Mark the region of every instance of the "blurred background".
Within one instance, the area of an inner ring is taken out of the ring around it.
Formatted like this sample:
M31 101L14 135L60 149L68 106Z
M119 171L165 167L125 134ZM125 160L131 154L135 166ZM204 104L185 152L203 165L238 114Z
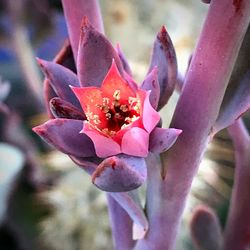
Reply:
M48 119L46 113L43 101L43 77L36 63L36 57L48 60L52 60L62 46L67 36L67 32L60 0L22 0L16 1L0 0L0 138L0 250L17 250L21 249L30 250L105 250L112 249L112 243L106 204L105 193L100 191L92 185L87 175L78 167L73 164L67 156L54 150L44 143L32 132L31 128ZM153 42L160 27L165 24L176 49L180 80L184 77L190 56L193 50L209 6L197 0L139 0L135 1L123 0L100 0L101 8L107 37L112 41L113 45L119 43L131 66L136 81L140 83L147 71ZM194 182L192 192L188 201L181 232L178 237L177 250L193 249L188 226L193 207L198 204L205 203L216 210L224 226L233 179L233 153L231 143L224 131L210 145L197 177ZM176 92L167 107L162 112L164 124L168 125L178 97Z

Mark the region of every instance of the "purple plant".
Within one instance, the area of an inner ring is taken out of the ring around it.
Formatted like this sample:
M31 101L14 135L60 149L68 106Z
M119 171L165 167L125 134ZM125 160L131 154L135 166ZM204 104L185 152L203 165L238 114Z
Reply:
M211 0L209 11L198 43L190 64L171 124L171 129L162 128L158 111L165 105L173 92L177 81L177 66L174 48L165 28L161 28L155 40L150 66L145 80L139 85L134 82L129 65L119 47L115 49L103 34L103 27L97 2L91 1L62 0L70 40L56 58L54 63L37 59L46 77L45 84L45 95L51 119L33 130L57 149L69 155L73 161L89 173L92 177L92 182L101 189L108 192L108 199L115 249L173 249L180 220L188 193L202 157L208 143L217 132L231 125L229 130L235 144L236 152L236 180L232 200L239 202L231 207L224 237L224 249L246 249L250 244L248 235L250 222L244 227L244 232L238 235L234 228L239 228L249 216L245 214L250 204L245 198L249 176L247 168L250 163L249 156L249 137L242 121L235 121L250 107L249 76L238 84L237 90L232 93L225 92L245 33L250 21L250 0ZM196 244L201 250L211 246L218 249L223 245L218 221L214 213L205 207L197 210L192 221L193 237ZM143 184L147 180L146 206L144 211L139 199L137 188ZM214 231L204 244L197 229L202 228L205 222ZM244 219L237 212L237 205L244 215Z

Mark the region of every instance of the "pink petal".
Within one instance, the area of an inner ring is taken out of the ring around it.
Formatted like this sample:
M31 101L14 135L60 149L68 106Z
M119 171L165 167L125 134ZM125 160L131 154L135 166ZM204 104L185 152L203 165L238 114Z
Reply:
M137 127L133 127L126 132L123 137L121 146L122 150L122 153L134 156L145 157L147 156L148 152L149 138L149 134L143 129Z
M143 110L142 118L144 127L147 131L149 133L154 129L160 120L160 114L151 106L149 98L150 98L150 91L147 91L146 96L144 101Z
M88 87L82 88L72 87L72 89L74 93L78 99L87 117L90 124L101 129L107 128L107 120L104 111L103 113L99 107L100 106L104 105L103 104L102 92L101 92L100 88L94 87Z
M121 150L120 145L110 138L107 137L102 135L96 131L95 131L87 126L85 126L81 132L87 135L92 141L94 145L97 156L101 158L105 158L111 156L116 155L121 153Z
M130 96L131 97L135 97L135 94L129 85L121 76L116 65L115 61L113 60L110 68L102 84L102 88L101 86L103 96L113 99L114 92L117 90L121 91L120 92L120 95L121 101L124 100L128 100Z
M74 93L78 99L85 113L87 113L87 109L89 106L90 110L88 111L95 113L96 113L96 110L92 110L92 109L96 109L96 104L102 104L102 94L100 88L92 87L87 87L83 88L75 87L71 86L71 88ZM98 107L98 111L100 110Z

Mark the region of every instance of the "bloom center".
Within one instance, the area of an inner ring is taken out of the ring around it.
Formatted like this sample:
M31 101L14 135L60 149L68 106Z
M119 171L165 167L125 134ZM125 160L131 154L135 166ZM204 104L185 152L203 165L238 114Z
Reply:
M113 93L113 96L109 97L102 97L102 103L95 104L96 110L97 111L95 114L92 112L87 112L86 114L88 122L96 129L108 136L115 136L118 131L125 128L135 121L140 117L141 109L141 100L137 97L128 97L128 99L122 98L120 89L116 89Z

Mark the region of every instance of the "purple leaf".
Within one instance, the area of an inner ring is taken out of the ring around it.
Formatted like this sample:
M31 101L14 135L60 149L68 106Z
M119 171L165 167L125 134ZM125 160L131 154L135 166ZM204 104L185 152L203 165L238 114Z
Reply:
M148 155L148 150L149 134L143 129L137 127L133 127L127 131L122 138L121 151L125 154L136 156L145 157ZM131 144L132 141L132 146Z
M176 82L177 76L177 63L175 51L171 40L164 26L163 25L155 40L154 45L149 72L156 66L158 67L158 77L160 88L160 98L158 106L158 111L165 105L172 94L174 90Z
M117 44L116 49L118 55L122 63L123 67L123 68L128 75L131 76L132 76L132 72L130 67L128 63L126 58L121 50L120 46L121 45Z
M52 145L58 150L71 155L81 157L88 157L95 156L95 152L93 144L90 138L84 134L80 134L83 124L83 122L78 120L64 119L56 119L50 120L43 124L34 128L33 127L33 131L43 138L47 142Z
M205 206L200 206L195 209L191 222L191 233L193 241L198 249L201 250L217 250L221 249L222 243L222 236L220 227L219 222L217 217L212 210Z
M92 180L95 185L101 189L108 192L124 192L132 190L137 188L142 185L145 180L146 180L147 172L145 160L142 158L137 157L133 157L126 155L117 155L119 156L114 156L106 159L100 164L92 176Z
M213 128L213 134L214 134L223 129L231 125L245 112L250 108L250 72L248 72L240 83L235 90L235 85L233 85L229 88L227 90L222 103L218 117Z
M59 52L56 56L53 61L56 63L60 64L76 73L76 69L72 50L68 38ZM50 110L50 107L49 102L52 98L57 96L51 85L50 81L46 78L44 81L44 94L47 111L51 119L54 118Z
M49 81L55 92L58 96L66 101L67 101L80 108L80 104L73 92L69 86L69 85L74 86L79 86L79 84L77 76L70 70L59 64L53 62L49 62L44 60L38 59L38 62L45 75Z
M44 85L44 96L46 107L46 109L50 119L53 119L54 117L52 113L51 112L50 107L50 103L49 103L52 98L57 97L56 93L55 92L51 86L51 85L50 81L46 78L45 78L43 83Z
M149 148L150 151L154 153L160 154L161 153L168 150L175 142L180 134L182 133L182 130L171 128L167 129L163 128L160 128L156 127L150 135Z
M82 25L81 32L77 62L77 69L80 85L84 87L89 86L93 86L100 87L112 63L113 58L114 59L119 70L123 76L123 69L122 64L118 55L115 50L110 43L103 34L100 33L90 25L87 19L85 18Z
M149 98L151 106L155 109L157 109L159 101L160 95L160 86L158 80L158 71L156 66L155 68L153 68L141 85L140 88L147 91L147 90L151 90Z
M71 70L75 73L76 73L76 67L73 55L73 52L70 44L68 39L67 39L64 44L63 46L59 52L56 56L53 61Z
M50 109L55 118L62 118L80 120L86 120L86 117L83 111L77 108L70 103L61 99L61 98L56 97L50 100Z
M133 249L135 242L132 238L132 227L133 223L132 220L128 214L121 206L110 194L107 195L108 201L108 208L110 220L112 231L112 235L114 247L114 249Z
M76 62L77 56L79 42L81 22L83 17L87 16L90 21L96 29L103 33L103 25L100 11L97 0L62 0L63 7L64 13L66 20L70 41L74 55L75 60Z
M110 193L110 194L130 216L134 223L133 230L133 239L140 239L144 238L144 237L147 232L149 227L147 218L146 217L142 207L139 199L138 194L135 190L131 192L117 193Z

